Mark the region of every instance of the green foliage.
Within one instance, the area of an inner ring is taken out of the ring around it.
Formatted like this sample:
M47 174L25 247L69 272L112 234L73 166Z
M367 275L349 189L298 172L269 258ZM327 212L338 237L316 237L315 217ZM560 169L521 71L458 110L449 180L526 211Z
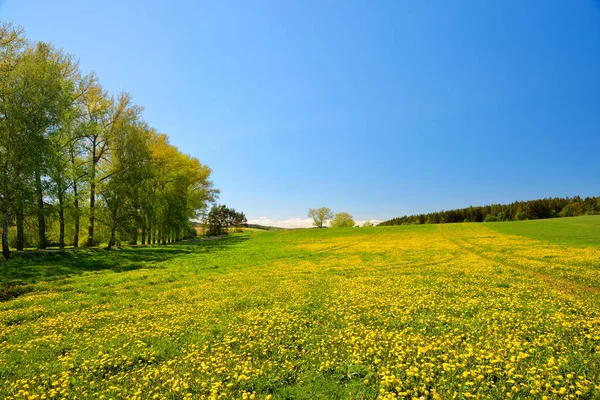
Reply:
M497 221L496 217L491 214L489 214L484 218L483 222L493 222Z
M323 228L326 221L334 218L334 214L329 208L325 207L321 207L316 209L309 209L308 216L313 219L313 226L319 228Z
M521 221L526 220L527 216L525 212L523 211L518 211L515 215L514 220L517 221Z
M334 217L330 222L330 227L335 228L341 228L354 227L355 225L355 221L354 221L352 216L349 214L345 212L339 212L341 213L336 213Z
M247 226L247 220L245 214L242 212L237 212L233 207L231 209L224 205L213 205L207 216L207 221L208 229L207 234L210 236L220 235L229 231L230 228L239 228Z
M571 204L567 204L561 211L561 216L566 217L571 217L575 215L573 207Z
M166 135L157 133L141 117L142 108L134 104L128 93L110 94L101 87L94 75L82 76L78 63L72 56L44 42L30 43L24 39L22 30L0 20L0 201L3 253L6 258L10 253L9 243L19 251L34 242L40 248L56 245L61 249L82 244L90 246L106 243L108 248L120 243L137 243L141 236L142 243L175 242L189 235L190 219L195 219L218 194L210 179L211 170L194 158L182 153L169 143ZM83 235L83 227L87 227L87 235Z

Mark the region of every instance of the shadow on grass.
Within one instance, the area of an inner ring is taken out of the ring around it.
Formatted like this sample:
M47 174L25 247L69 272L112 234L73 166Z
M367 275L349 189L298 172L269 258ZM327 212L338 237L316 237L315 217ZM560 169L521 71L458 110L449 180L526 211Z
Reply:
M187 254L197 253L198 254L224 251L228 248L248 240L249 236L227 236L220 239L187 241L182 243L165 245L137 246L118 248L109 251L104 249L85 249L62 252L33 252L19 254L8 260L0 260L0 301L16 297L21 294L28 291L26 285L38 282L51 280L92 271L110 270L116 272L123 272L152 266L165 261Z

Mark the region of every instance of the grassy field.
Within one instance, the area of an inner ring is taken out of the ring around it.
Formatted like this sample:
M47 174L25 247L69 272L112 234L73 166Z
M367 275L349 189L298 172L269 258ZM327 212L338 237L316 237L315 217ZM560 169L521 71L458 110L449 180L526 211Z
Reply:
M0 398L193 398L292 399L375 398L439 399L462 398L600 398L600 256L598 219L582 217L532 223L467 224L257 232L233 235L219 240L164 246L58 254L31 255L0 263Z
M585 216L566 218L560 218L524 221L509 223L498 222L494 223L486 223L487 226L503 234L526 236L533 239L547 241L558 244L600 246L600 215L593 216Z

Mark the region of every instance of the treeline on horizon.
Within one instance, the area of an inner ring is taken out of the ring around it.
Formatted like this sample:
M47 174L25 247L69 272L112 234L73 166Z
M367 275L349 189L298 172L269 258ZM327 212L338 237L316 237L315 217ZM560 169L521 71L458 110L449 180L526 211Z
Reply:
M496 204L458 209L399 217L382 222L378 226L387 226L407 224L428 224L472 222L517 221L521 220L550 218L600 214L600 197L590 197L582 198L578 196L561 198L549 198L525 201L518 201L508 204Z
M142 119L142 107L135 104L128 93L110 93L101 86L94 73L83 75L75 58L48 43L27 41L21 28L0 20L0 217L2 232L2 250L5 258L9 257L11 248L18 250L29 248L95 246L105 242L108 248L120 243L167 243L176 241L195 233L189 222L219 194L210 180L211 170L197 159L181 152L169 142L167 135L158 132Z

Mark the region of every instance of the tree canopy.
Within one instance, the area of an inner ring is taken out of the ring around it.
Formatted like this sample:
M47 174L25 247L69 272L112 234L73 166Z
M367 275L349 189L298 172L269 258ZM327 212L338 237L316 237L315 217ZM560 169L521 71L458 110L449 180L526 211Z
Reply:
M313 226L319 228L323 228L326 221L331 220L334 216L333 212L329 208L325 207L321 207L316 209L310 208L307 215L313 219Z
M353 227L356 225L354 220L352 216L346 212L339 212L341 213L336 213L334 217L330 222L330 227L335 228L342 228Z
M233 208L229 208L224 205L213 205L206 217L206 223L208 230L207 234L212 236L219 235L228 232L230 228L236 228L247 227L247 218L243 212L238 212Z

